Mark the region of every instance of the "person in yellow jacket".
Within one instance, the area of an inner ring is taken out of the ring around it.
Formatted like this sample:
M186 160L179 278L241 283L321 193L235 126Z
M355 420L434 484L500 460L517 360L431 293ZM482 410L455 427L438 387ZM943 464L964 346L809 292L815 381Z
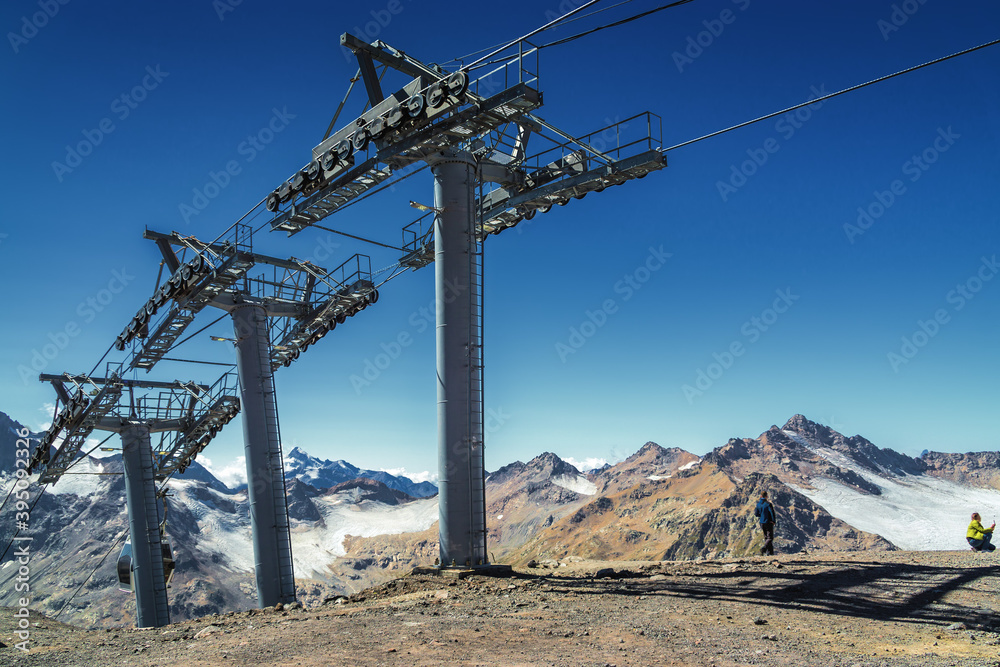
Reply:
M995 522L988 528L984 528L981 522L981 518L979 513L975 512L971 515L972 520L967 530L967 540L973 551L986 551L991 552L996 549L995 545L991 544L991 539L995 526Z

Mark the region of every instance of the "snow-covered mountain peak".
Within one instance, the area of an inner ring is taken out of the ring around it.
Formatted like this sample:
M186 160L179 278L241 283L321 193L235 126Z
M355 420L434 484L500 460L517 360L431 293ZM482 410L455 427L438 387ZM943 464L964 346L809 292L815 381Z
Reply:
M285 465L286 477L295 477L319 489L328 489L348 481L360 478L378 481L391 489L416 497L427 497L437 494L437 487L429 482L415 482L406 477L393 475L384 471L361 469L344 460L328 460L313 456L298 447L293 447L285 457Z

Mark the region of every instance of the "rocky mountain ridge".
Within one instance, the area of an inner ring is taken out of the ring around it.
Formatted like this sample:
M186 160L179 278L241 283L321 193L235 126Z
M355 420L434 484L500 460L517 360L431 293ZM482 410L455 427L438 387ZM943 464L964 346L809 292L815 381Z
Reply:
M739 557L754 553L761 541L751 510L759 491L769 489L780 517L776 548L781 553L888 550L907 546L898 535L940 533L940 527L905 523L905 533L892 533L892 526L870 523L873 505L891 498L893 506L906 508L907 492L920 500L974 493L984 505L1000 498L996 451L973 454L927 454L916 460L878 447L859 436L847 437L797 414L782 427L773 426L757 438L732 439L703 457L648 442L626 460L585 474L549 451L526 463L514 462L490 474L487 480L488 544L493 562L555 564L575 559L649 560ZM358 591L416 565L430 565L437 554L437 498L419 498L374 479L355 478L321 489L308 481L338 477L329 470L360 470L344 462L323 461L294 448L289 454L288 492L299 597L308 603ZM41 498L32 522L40 584L35 590L40 607L50 612L67 605L62 618L88 626L129 624L134 604L127 593L117 594L112 558L84 581L124 528L123 484L118 460L89 460L80 471L106 475L62 480ZM196 462L183 477L171 482L167 529L179 567L170 594L175 619L255 606L246 491L229 489ZM0 569L0 605L10 603L12 568ZM11 526L5 511L0 526Z
M343 460L331 461L312 456L298 447L294 447L284 456L286 477L294 477L317 488L332 488L342 483L361 478L375 480L390 488L404 493L412 497L429 497L437 494L437 487L431 482L416 482L404 476L396 476L384 471L361 469Z

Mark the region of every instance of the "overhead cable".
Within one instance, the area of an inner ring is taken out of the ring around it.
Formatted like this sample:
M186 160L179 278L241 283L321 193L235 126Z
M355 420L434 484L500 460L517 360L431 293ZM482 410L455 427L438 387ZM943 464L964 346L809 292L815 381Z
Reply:
M623 1L610 6L593 11L561 22L560 26L552 26L545 30L561 27L567 24L604 12L632 2L634 0L623 0ZM501 43L485 48L484 48L444 62L442 65L454 62L460 62L465 59L494 49L503 45Z
M689 145L737 129L765 120L850 92L905 74L973 52L993 45L1000 44L1000 38L968 49L939 58L859 84L774 112L683 142L661 150L665 152Z

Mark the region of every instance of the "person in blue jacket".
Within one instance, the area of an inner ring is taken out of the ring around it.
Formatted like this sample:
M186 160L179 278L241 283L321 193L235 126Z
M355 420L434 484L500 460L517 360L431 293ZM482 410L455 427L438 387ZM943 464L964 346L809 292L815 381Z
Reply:
M766 491L763 491L756 505L754 512L764 533L764 543L761 549L761 555L774 555L773 542L776 523L776 514L773 506L768 500L768 495Z

